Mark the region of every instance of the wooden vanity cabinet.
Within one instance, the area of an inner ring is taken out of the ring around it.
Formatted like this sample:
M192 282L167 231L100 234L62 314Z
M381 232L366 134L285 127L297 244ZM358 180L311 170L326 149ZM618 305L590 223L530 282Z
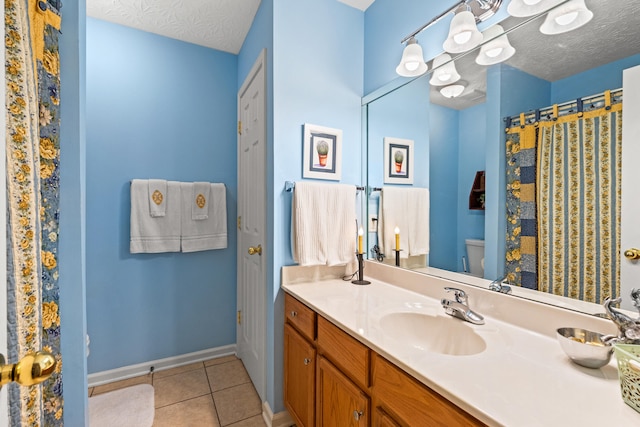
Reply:
M284 354L284 402L289 413L299 427L313 427L315 423L315 393L316 363L315 335L316 327L316 313L291 296L286 295L285 300Z
M287 293L285 299L284 360L284 395L285 405L298 427L364 426L387 427L437 426L449 427L486 426L479 421L409 375L321 316Z

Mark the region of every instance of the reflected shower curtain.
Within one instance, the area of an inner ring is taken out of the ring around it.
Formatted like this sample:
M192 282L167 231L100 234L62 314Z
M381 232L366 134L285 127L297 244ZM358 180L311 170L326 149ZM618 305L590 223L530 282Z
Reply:
M7 187L7 252L9 361L15 363L28 353L43 349L53 354L58 363L52 376L40 385L27 387L9 384L11 426L62 426L62 379L61 374L59 296L57 259L59 188L59 89L60 85L58 43L60 23L59 0L38 1L32 0L5 0L6 139Z
M554 294L601 304L606 297L616 298L619 294L620 260L621 153L622 135L622 103L611 104L610 92L605 92L605 107L587 112L567 115L551 120L507 129L506 153L507 193L506 276L513 284Z

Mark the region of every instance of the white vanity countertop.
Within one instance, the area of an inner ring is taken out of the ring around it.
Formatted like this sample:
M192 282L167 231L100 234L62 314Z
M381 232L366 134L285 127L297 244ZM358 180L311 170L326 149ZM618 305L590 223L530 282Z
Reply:
M489 426L623 426L640 425L640 414L623 402L620 393L615 357L602 369L587 369L574 364L568 359L556 340L549 334L532 331L492 316L491 312L479 310L473 304L474 290L467 290L471 300L470 307L485 317L485 325L476 325L456 319L475 331L486 342L486 350L472 355L448 355L431 352L397 336L409 334L429 334L429 330L401 331L395 335L384 329L381 320L386 314L397 312L412 312L430 315L445 315L438 299L378 280L367 277L372 283L366 286L358 286L342 280L326 280L287 284L284 278L282 288L362 342ZM425 286L437 286L443 297L453 298L442 290L443 280L424 276ZM578 324L561 324L556 327L567 326L589 327ZM465 287L449 281L448 286Z

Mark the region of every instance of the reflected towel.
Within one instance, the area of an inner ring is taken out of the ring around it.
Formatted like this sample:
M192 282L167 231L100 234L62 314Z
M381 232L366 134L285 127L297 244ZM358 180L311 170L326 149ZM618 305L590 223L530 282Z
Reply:
M356 189L355 185L337 184L324 184L304 181L296 183L292 205L292 253L294 260L302 266L321 265L335 266L340 265L347 265L353 269L355 264L356 239L357 235L356 224Z
M191 202L192 211L191 214L191 218L194 220L203 220L208 218L208 208L210 195L210 191L211 183L207 182L193 182L193 191L194 197Z
M387 186L382 189L380 198L378 218L378 246L387 259L395 259L395 228L398 227L400 232L400 258L419 255L425 255L429 253L429 191L425 188L415 188L393 187Z
M183 215L182 213L182 225L181 244L182 252L191 252L218 249L223 249L227 247L227 223L226 200L226 189L223 183L209 183L209 199L207 203L208 209L206 219L196 220L192 219L192 206L196 196L194 183L181 183Z
M133 179L130 189L131 195L130 230L130 253L147 253L180 252L180 219L181 215L180 208L180 183L168 181L166 193L162 196L165 207L165 216L152 217L149 212L150 188L148 180L141 180Z
M148 182L149 206L149 212L152 217L163 217L166 213L167 180L150 179Z

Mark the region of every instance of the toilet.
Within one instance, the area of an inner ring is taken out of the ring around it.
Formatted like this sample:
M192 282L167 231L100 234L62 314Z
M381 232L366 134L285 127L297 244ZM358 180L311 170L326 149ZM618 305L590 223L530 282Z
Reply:
M484 240L470 239L465 239L468 260L469 268L468 274L479 277L484 277Z

